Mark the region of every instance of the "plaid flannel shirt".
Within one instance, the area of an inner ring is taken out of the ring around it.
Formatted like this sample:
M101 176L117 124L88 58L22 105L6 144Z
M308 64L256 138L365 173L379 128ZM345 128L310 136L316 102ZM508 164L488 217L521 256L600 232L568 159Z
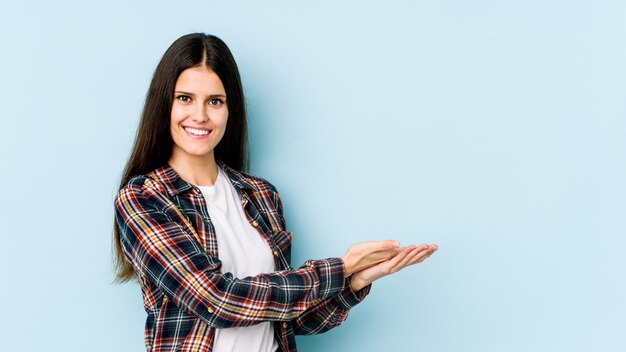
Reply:
M146 175L134 177L120 190L115 199L116 220L125 257L132 264L142 289L144 308L147 313L145 329L145 343L148 351L212 351L215 328L224 328L253 325L265 321L274 321L275 337L281 351L296 351L295 335L321 333L339 325L346 319L349 310L368 294L370 286L356 293L351 290L341 259L308 260L298 269L290 268L291 233L286 231L281 201L275 187L264 179L240 172L219 163L238 193L249 222L257 229L274 253L276 272L243 278L234 278L232 274L220 272L216 235L200 190L180 178L170 166L161 167Z

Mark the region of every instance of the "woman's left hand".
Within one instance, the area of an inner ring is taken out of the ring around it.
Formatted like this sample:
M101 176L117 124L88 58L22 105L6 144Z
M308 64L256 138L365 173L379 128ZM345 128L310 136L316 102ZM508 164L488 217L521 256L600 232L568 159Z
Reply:
M355 273L351 278L350 285L353 291L358 291L365 287L374 281L397 272L411 265L419 263L427 258L439 248L436 244L427 245L422 243L422 245L416 246L412 245L402 249L399 253L392 258L388 260L363 270Z

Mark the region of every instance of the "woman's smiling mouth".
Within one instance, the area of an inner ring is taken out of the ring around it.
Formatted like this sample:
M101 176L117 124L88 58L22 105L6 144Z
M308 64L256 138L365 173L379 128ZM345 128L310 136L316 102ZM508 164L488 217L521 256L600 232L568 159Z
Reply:
M187 133L187 134L193 138L201 138L205 137L209 135L211 131L210 129L204 128L193 127L183 126L183 128Z

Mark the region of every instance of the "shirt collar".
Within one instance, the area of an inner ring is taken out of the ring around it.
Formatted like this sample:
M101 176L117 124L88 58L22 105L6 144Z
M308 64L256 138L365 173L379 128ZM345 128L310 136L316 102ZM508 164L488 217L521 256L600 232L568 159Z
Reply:
M192 189L196 189L194 185L182 179L174 169L168 164L167 164L149 173L148 176L161 184L169 196L174 196ZM249 191L254 192L259 190L249 177L246 177L243 173L228 166L221 161L216 162L222 169L227 177L233 185L243 191Z

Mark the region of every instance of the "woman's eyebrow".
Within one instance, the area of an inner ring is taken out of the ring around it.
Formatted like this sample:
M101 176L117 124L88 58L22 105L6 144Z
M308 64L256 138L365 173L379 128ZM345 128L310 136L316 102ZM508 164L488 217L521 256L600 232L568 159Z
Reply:
M191 96L195 96L195 94L190 92L182 91L176 91L173 93L178 94L182 94ZM213 98L217 97L226 98L226 95L222 94L211 94L207 97Z

